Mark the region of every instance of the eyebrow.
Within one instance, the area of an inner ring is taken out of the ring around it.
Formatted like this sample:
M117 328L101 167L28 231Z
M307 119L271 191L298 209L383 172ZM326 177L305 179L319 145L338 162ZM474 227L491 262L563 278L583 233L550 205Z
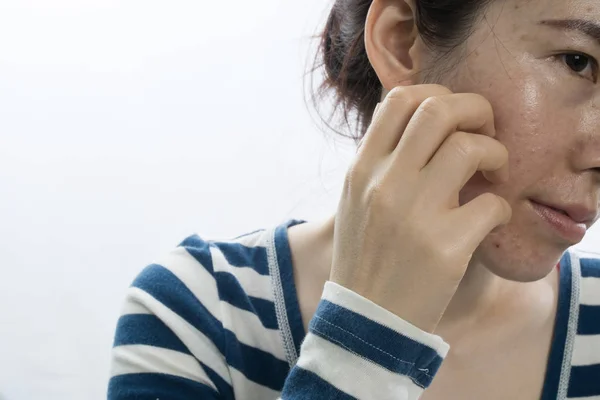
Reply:
M561 19L559 20L543 20L538 22L542 25L549 26L555 28L572 31L577 31L582 33L600 42L600 24L588 20L578 19Z

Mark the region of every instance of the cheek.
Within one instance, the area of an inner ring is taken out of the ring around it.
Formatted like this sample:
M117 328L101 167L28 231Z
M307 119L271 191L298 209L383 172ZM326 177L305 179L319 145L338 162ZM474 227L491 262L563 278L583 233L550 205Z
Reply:
M565 137L559 133L561 124L565 124L557 116L557 105L546 87L532 78L511 83L506 82L507 87L512 87L512 90L506 90L501 94L488 93L487 96L494 110L497 133L496 139L506 146L509 152L510 180L509 184L524 185L537 181L548 172L552 162L555 161L562 146L560 140Z

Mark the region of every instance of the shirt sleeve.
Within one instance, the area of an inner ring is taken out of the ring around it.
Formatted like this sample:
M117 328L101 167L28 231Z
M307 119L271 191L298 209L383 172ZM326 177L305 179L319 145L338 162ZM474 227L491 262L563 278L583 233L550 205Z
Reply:
M117 325L111 357L111 367L107 399L112 400L152 400L233 399L233 393L223 349L225 339L217 304L219 299L214 281L205 269L199 267L182 246L167 256L167 262L149 265L137 277L127 291L125 303Z
M309 332L302 344L300 356L292 369L281 376L282 391L268 390L260 385L253 385L252 393L247 392L249 386L235 388L225 354L228 337L221 322L223 318L219 292L210 268L202 268L186 248L180 247L159 264L152 264L142 271L128 290L125 304L117 325L111 363L111 376L108 389L108 400L180 400L203 399L211 400L244 399L314 399L416 399L432 379L448 349L440 337L426 333L358 294L332 282L326 283L317 311L311 321ZM210 255L202 243L201 250L199 258ZM283 371L269 370L266 375L277 375ZM257 367L248 359L248 371ZM210 262L205 260L200 265L209 266Z
M302 344L299 359L287 378L281 398L285 400L334 398L339 399L373 399L376 392L377 399L416 400L430 384L450 347L440 337L423 331L380 306L350 290L333 282L327 281L318 308L309 325L309 331Z

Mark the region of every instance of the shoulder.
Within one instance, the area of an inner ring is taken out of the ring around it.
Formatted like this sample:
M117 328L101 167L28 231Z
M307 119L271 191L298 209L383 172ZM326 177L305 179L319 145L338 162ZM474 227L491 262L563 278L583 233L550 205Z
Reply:
M223 298L222 292L235 293L239 296L246 292L256 292L258 286L263 292L266 288L257 282L268 276L268 267L265 243L265 230L261 229L232 239L214 240L203 238L197 234L190 235L171 251L157 259L142 270L132 283L132 288L136 288L150 295L165 305L176 302L179 306L190 305L205 299L217 300Z

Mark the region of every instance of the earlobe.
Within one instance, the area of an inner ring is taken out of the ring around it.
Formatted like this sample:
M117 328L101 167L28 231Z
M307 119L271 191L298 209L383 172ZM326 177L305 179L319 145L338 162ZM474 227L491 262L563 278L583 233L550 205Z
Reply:
M369 10L365 24L365 46L368 58L378 77L383 87L384 92L388 91L397 86L415 84L419 64L418 53L414 48L418 38L414 17L412 0L373 0Z

